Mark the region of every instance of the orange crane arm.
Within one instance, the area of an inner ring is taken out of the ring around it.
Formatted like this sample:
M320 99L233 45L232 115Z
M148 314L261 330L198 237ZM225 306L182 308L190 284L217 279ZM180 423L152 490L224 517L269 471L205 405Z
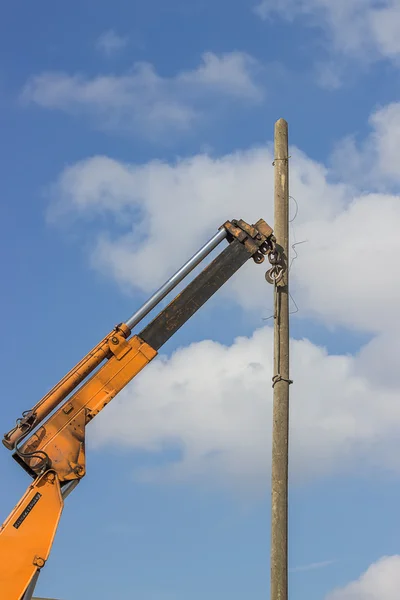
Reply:
M13 457L35 479L0 529L0 589L7 600L30 600L38 575L48 558L66 497L85 475L85 427L157 354L160 347L251 257L257 263L263 262L265 254L273 251L274 241L271 228L261 219L253 226L241 221L226 221L215 236L195 255L127 321L118 325L96 346L47 394L30 411L26 411L13 429L4 436L3 443L7 448L14 451ZM229 243L228 247L219 255L163 310L138 334L130 336L132 329L225 237Z

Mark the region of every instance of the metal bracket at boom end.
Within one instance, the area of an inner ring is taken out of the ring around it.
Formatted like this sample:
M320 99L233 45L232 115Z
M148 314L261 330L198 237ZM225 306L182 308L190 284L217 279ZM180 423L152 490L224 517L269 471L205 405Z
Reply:
M262 220L258 221L255 225L248 225L245 221L227 221L223 226L227 234L228 246L174 299L137 335L157 351L204 303L234 275L236 271L251 258L258 264L263 262L266 254L270 253L273 247L272 229Z
M226 238L229 243L236 239L245 245L247 249L253 256L255 262L260 263L264 260L263 255L267 253L268 241L272 237L273 230L264 220L260 219L255 225L248 225L244 220L237 220L227 221L220 227L218 232L145 302L125 323L131 330L156 306L197 266Z
M243 220L236 221L236 220L226 222L224 226L228 233L228 241L231 241L230 238L235 239L244 244L249 253L251 253L254 261L258 264L262 263L265 260L264 255L268 254L272 249L271 241L274 240L272 228L261 218L255 225L249 225Z

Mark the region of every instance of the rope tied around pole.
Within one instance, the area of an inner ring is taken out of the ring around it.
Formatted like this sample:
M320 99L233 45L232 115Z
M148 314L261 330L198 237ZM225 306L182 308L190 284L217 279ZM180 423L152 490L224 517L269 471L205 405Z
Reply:
M272 388L274 388L275 384L279 382L280 381L284 381L288 383L289 385L292 384L293 384L293 380L284 378L279 373L272 378Z
M272 166L275 166L275 162L278 161L286 161L288 162L291 157L290 154L288 157L280 158L274 158L274 161L272 162Z

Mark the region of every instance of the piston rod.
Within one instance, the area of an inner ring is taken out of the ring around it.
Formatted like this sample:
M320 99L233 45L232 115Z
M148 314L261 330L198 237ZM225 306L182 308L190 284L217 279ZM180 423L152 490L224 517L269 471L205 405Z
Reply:
M132 330L171 290L172 290L207 256L219 245L221 241L227 237L227 230L222 228L168 280L124 323Z

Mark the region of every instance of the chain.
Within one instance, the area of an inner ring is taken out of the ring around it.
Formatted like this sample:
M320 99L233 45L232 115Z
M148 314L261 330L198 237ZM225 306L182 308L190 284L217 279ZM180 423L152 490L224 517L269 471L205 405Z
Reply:
M266 281L274 286L274 319L280 320L280 305L281 295L279 291L278 283L282 280L285 270L285 262L282 254L274 240L271 243L269 252L267 254L269 262L272 266L265 274ZM277 374L272 377L272 388L280 381L286 381L289 385L293 383L293 381L284 377L280 373L280 331L278 326L277 331L276 356L276 362Z
M283 258L281 253L278 248L274 239L272 239L270 243L269 251L267 253L268 260L272 267L266 272L265 277L267 282L275 286L283 278L284 270L285 270Z

